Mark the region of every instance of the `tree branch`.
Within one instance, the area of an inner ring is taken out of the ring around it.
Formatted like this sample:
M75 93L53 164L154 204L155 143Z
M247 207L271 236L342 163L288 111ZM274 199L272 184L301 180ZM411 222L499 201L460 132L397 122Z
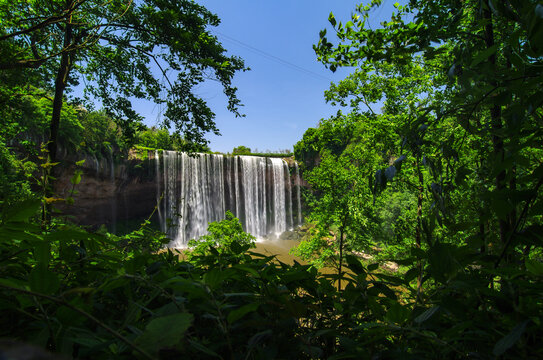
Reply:
M171 88L173 88L173 86L166 72L158 61L156 57L153 54L138 47L129 43L126 43L125 45L142 53L152 59L158 67ZM107 37L103 36L100 36L100 39L107 41L115 45L119 45L121 43L120 42L112 38Z
M540 188L543 184L543 177L541 177L535 187L533 196L527 200L519 217L518 217L514 227L509 234L507 239L498 259L497 259L493 268L497 268L500 263L503 259L511 243L514 236L523 220L526 216L529 209L533 201L537 198L537 194Z
M46 58L34 60L28 59L30 60L20 60L15 62L0 64L0 70L20 69L27 68L37 68L44 64L49 57L47 58Z
M54 24L59 23L65 20L65 18L71 14L70 12L64 15L60 16L56 16L50 17L44 21L40 23L25 29L17 31L4 35L0 36L0 42L20 35L24 35L30 33L48 26Z

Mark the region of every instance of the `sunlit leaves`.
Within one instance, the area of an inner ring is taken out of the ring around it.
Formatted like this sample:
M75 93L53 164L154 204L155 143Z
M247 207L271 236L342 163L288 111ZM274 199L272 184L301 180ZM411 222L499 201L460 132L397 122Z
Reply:
M203 7L190 1L162 1L148 0L143 2L119 1L104 3L93 1L55 1L51 4L44 4L39 0L33 0L21 6L15 3L0 9L0 16L6 32L0 38L0 52L11 55L2 57L0 68L36 68L45 84L55 87L53 80L59 66L59 56L68 54L75 63L69 68L68 87L75 85L84 77L88 85L85 89L87 93L100 100L107 111L130 136L130 127L141 118L132 107L132 98L146 99L166 106L164 124L183 134L188 142L204 143L203 133L210 131L217 132L213 119L214 115L202 99L194 93L194 86L211 77L221 83L228 99L228 109L238 115L239 101L231 82L235 72L245 69L242 60L233 56L228 56L216 37L210 35L206 26L217 26L220 19ZM6 46L16 42L21 49L9 51ZM64 32L69 22L71 36L65 36ZM65 38L70 42L67 46L63 43Z

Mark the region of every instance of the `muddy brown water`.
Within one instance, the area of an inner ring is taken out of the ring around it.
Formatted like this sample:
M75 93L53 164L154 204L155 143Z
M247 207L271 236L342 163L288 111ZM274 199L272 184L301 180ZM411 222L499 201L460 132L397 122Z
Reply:
M295 259L299 263L304 264L308 263L296 256L289 254L290 249L298 245L301 242L297 240L265 240L263 241L259 241L255 243L256 247L249 250L266 256L274 256L280 261L287 264L293 264ZM178 249L178 255L180 259L185 259L184 252L187 249Z
M268 256L275 256L280 261L287 264L293 264L295 259L299 263L304 264L308 263L304 261L299 258L299 257L289 254L290 249L298 245L301 241L293 240L267 240L265 241L260 241L255 243L256 247L255 249L251 249L251 251L262 254Z
M299 244L300 240L266 240L262 241L255 242L256 247L249 250L249 251L261 254L267 256L275 256L280 261L286 264L292 264L296 261L301 264L307 265L309 263L300 258L289 253L291 249ZM335 274L338 270L328 267L319 269L319 273L328 275ZM182 251L179 255L180 259L184 258Z

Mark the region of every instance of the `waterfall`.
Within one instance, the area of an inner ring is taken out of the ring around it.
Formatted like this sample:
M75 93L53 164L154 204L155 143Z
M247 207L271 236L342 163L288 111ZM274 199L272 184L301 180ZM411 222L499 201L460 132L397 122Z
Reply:
M274 206L273 208L274 224L275 224L273 233L274 232L276 236L285 231L286 231L286 219L285 198L286 200L285 192L284 169L283 165L284 161L282 159L274 158L270 158L272 166L273 178L273 202Z
M170 247L184 247L190 239L196 239L206 233L209 222L223 220L226 210L232 211L240 220L245 230L258 238L278 236L290 226L294 226L293 215L293 198L290 176L287 163L283 159L248 156L228 156L213 154L189 154L170 151L164 151L162 157L163 166L161 175L157 157L157 189L164 192L162 209L159 213L162 230L171 237ZM298 189L297 193L298 211L300 202Z
M245 231L257 236L261 236L266 234L267 221L266 212L266 191L265 182L266 160L265 158L249 156L240 156L241 161L243 194L245 207Z
M163 196L161 188L160 164L159 159L159 154L158 150L155 150L155 172L157 187L156 203L157 205L157 213L159 221L159 224L161 224L161 229L164 231L162 227L162 225L164 222L162 214L161 205L161 197Z
M117 202L115 198L116 197L113 197L114 201L111 201L111 228L113 233L116 233L117 229ZM116 193L115 165L114 162L113 152L111 148L110 151L110 158L109 156L110 164L110 181Z
M239 184L239 157L234 157L234 166L235 186L235 195L233 196L238 196L239 193L240 195ZM241 205L239 200L240 199L236 197L235 208L235 212L236 216L240 217L241 215Z
M299 172L299 168L297 162L294 162L295 166L295 170L296 178L295 177L297 203L298 219L298 225L302 225L303 222L301 210L301 199L300 192L301 184L301 180Z
M293 216L292 195L291 179L289 170L288 166L285 161L284 165L286 177L285 180L287 188L287 193L288 213L287 211L289 222L289 229L292 230L294 226Z

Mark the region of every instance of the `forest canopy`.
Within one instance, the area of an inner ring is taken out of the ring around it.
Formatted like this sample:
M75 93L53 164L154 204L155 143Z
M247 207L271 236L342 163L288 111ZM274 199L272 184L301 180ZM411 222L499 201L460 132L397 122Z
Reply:
M144 99L164 107L163 126L170 127L190 144L205 144L204 133L209 132L219 133L213 120L214 114L194 91L194 87L209 78L220 82L228 99L228 109L238 115L239 102L232 79L236 71L245 70L242 59L226 55L226 50L209 31L209 27L219 25L219 18L193 1L131 1L59 0L51 1L34 0L18 2L2 1L0 8L0 16L3 25L0 31L0 65L4 86L8 85L10 99L23 95L28 83L49 92L52 99L52 110L49 116L49 156L55 161L62 108L66 92L78 85L84 88L86 101L83 105L91 107L96 100L100 101L104 110L129 137L143 118L132 108L132 99Z

